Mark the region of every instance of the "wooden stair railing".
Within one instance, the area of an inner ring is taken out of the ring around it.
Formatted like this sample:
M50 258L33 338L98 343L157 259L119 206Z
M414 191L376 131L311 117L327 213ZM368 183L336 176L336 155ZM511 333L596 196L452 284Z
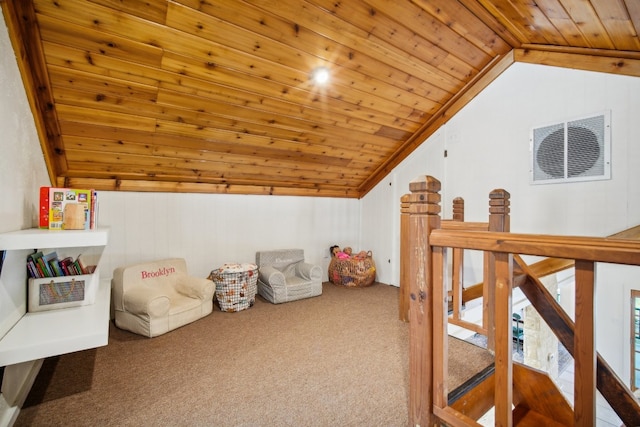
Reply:
M595 349L594 298L594 262L604 262L617 264L640 265L640 242L618 239L483 232L460 232L434 229L428 238L435 257L444 247L460 247L491 252L496 264L494 286L496 290L495 306L496 332L496 389L495 408L496 420L511 426L512 383L511 354L511 331L507 322L510 318L511 308L510 294L513 280L513 253L549 257L570 257L576 259L576 316L572 344L575 366L574 391L574 425L593 425L595 421L595 388L602 383L613 390L612 407L626 425L639 425L640 405L630 392L597 354ZM436 274L434 274L434 287L440 287ZM595 368L599 365L603 367L599 372ZM526 286L526 281L519 286Z
M453 248L451 256L451 280L449 281L451 288L448 292L447 296L449 301L448 311L450 314L448 322L451 324L462 327L483 335L488 335L486 324L487 315L486 311L486 307L483 307L483 319L481 324L477 324L463 319L463 305L471 300L465 298L465 292L463 280L464 252L463 248ZM453 202L453 216L452 220L441 220L441 229L465 231L488 231L490 226L489 222L464 222L464 200L461 198L455 198ZM480 287L480 296L484 296L486 288ZM486 255L483 263L489 262Z
M523 405L518 406L518 373L514 374L512 357L511 292L514 284L531 288L533 268L529 268L524 278L522 272L527 268L513 262L519 260L518 254L575 260L576 312L572 340L575 366L573 424L582 426L595 425L595 390L602 382L626 396L628 407L612 406L626 424L637 425L640 406L623 384L605 370L595 369L602 364L595 348L594 300L595 296L595 262L640 265L640 242L617 239L519 234L490 231L464 231L441 228L440 211L440 183L433 177L425 176L410 182L410 194L404 201L408 215L407 234L402 236L409 241L401 245L410 256L406 273L409 284L410 362L409 418L412 425L435 425L442 422L455 426L479 425L474 419L448 405L447 396L447 320L448 296L445 283L448 248L455 248L485 251L488 257L485 302L489 307L488 338L495 337L495 367L493 391L494 413L496 425L512 426L515 420L525 426L530 419L551 414L540 414ZM506 198L499 196L496 205L490 208L490 228L500 224L505 230L509 229L508 205L504 205ZM539 269L563 268L564 263L560 262L557 267L538 265ZM520 418L525 411L532 414ZM543 304L543 311L549 308ZM512 412L515 403L517 411Z
M570 354L574 356L575 327L573 322L559 305L554 298L537 278L534 273L518 255L514 260L517 266L515 274L520 288L530 302ZM626 425L631 426L640 426L640 409L634 396L603 358L597 353L596 364L597 388L608 403Z
M574 267L574 260L557 258L546 258L528 266L535 277L540 278ZM463 289L462 298L463 304L483 296L483 289L484 282L478 283ZM514 286L518 286L518 283L514 283Z
M483 296L485 289L482 282L473 286L469 289L465 289L463 281L464 251L455 247L452 252L451 271L451 288L448 293L449 301L448 311L451 315L448 322L487 336L487 331L483 324L477 324L463 320L464 304ZM476 231L489 231L489 222L464 222L464 198L458 197L453 200L452 213L452 220L441 219L441 229ZM399 306L399 319L405 322L409 321L408 311L409 307L408 276L407 272L409 263L407 262L409 255L407 247L408 240L403 238L400 253L401 262ZM408 234L408 206L409 194L401 197L401 225L400 235ZM488 316L483 313L483 320Z
M574 267L574 260L570 259L554 258L546 258L542 260L530 265L529 268L535 277L540 278ZM472 301L483 296L483 287L484 283L480 282L462 289L462 304ZM619 238L640 240L640 226L636 226L615 234L606 237L610 238ZM517 286L517 283L513 285Z

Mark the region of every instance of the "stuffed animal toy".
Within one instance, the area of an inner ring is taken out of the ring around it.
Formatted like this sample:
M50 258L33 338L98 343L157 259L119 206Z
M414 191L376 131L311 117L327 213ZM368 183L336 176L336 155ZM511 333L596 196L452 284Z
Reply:
M344 247L346 248L342 251L338 245L335 245L330 247L331 256L340 259L347 259L351 257L352 249L349 247Z
M337 253L341 252L340 248L338 245L334 245L330 247L330 251L331 257L335 257L337 254Z

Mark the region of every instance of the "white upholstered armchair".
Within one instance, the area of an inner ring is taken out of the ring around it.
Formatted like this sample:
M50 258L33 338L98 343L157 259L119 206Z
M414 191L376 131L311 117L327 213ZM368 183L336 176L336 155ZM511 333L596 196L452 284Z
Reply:
M300 249L261 251L256 253L256 263L259 269L258 292L262 297L275 304L321 295L322 291L322 270L320 266L306 263L304 259L304 251Z
M175 258L117 268L114 272L112 283L112 292L116 326L147 337L155 337L204 317L212 312L215 284L208 279L188 276L185 259Z

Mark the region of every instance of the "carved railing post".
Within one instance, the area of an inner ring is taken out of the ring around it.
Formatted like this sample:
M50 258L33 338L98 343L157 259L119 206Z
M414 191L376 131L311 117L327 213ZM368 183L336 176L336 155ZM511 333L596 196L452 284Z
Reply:
M399 319L404 322L409 322L409 269L410 245L409 214L409 203L410 195L406 194L401 197L400 233L400 281L399 304Z
M433 374L432 370L433 356L433 335L432 282L432 265L431 250L428 239L432 229L440 228L440 181L430 176L422 176L413 180L409 185L411 193L408 198L409 222L409 308L410 330L409 420L411 425L431 426L433 418L432 406L433 400Z
M485 299L488 309L485 313L489 316L487 325L488 335L488 347L495 351L495 386L494 395L495 407L494 411L496 425L507 426L512 426L513 381L512 350L512 294L513 272L513 255L509 253L495 252L488 252L489 279L486 288ZM509 207L510 203L508 191L499 189L491 192L489 196L489 231L508 232L510 227Z
M463 274L464 262L464 250L461 248L452 248L452 265L453 267L451 281L452 302L453 318L456 319L460 319L462 308L462 300L463 282L464 278ZM464 222L464 199L460 197L456 197L453 201L453 213L452 220L458 222Z
M453 211L452 220L455 221L464 222L464 199L460 197L456 197L453 201Z
M494 314L495 308L495 288L492 286L487 286L495 275L495 267L492 262L489 262L489 257L485 255L484 281L483 292L483 323L487 330L487 348L492 351L495 350L495 318ZM489 195L489 231L506 232L510 232L510 195L506 190L500 189L495 189Z
M503 189L494 189L489 195L489 231L508 232L510 231L510 193Z

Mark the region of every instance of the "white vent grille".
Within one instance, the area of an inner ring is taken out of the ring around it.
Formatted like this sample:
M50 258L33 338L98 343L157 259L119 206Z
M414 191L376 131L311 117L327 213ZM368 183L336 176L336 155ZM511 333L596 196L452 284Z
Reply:
M532 129L530 138L531 148L531 179L533 184L610 179L610 111L597 115L549 125Z

